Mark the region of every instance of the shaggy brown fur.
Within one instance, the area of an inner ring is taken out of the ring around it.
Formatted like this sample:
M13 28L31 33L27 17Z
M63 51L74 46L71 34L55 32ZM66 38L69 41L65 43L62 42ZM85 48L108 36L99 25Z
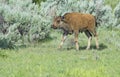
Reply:
M70 34L74 33L75 37L76 49L79 50L78 40L78 36L79 32L85 32L85 33L88 38L88 45L86 49L89 49L90 47L90 41L93 34L95 37L96 43L96 47L99 48L98 42L97 40L96 25L96 21L94 16L90 14L86 14L74 12L72 13L67 13L63 16L59 16L55 18L54 19L53 23L52 28L56 29L59 28L63 29L64 33L63 34L62 41L59 47L60 49L61 47L62 46L64 41L65 41L67 35Z

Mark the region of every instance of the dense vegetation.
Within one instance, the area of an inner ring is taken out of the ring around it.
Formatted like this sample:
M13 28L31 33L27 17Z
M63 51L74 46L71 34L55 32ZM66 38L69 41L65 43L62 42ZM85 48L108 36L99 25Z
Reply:
M0 30L1 30L0 33L1 34L0 39L0 47L3 48L15 48L17 45L17 47L20 45L29 45L29 44L37 42L49 37L51 21L51 18L56 15L62 15L66 13L67 12L75 12L88 13L92 14L96 16L97 22L99 25L103 26L103 25L108 28L117 27L115 26L119 27L120 21L120 12L119 14L120 9L119 7L120 3L116 6L114 10L108 5L105 5L104 1L102 0L63 0L48 0L44 2L41 1L43 0L36 0L38 3L41 2L40 7L36 4L35 6L34 0L24 0L26 1L18 0L1 0L0 3L1 7L0 8L0 15L3 16L4 19L6 23L2 24L0 24L1 25ZM112 22L113 21L115 22Z
M120 77L120 69L119 71L120 63L120 55L119 57L120 52L119 47L120 49L120 1L118 0L46 0L45 2L41 2L45 0L1 0L0 1L0 77ZM56 15L62 15L67 12L71 12L74 11L86 13L90 13L96 16L97 18L98 16L97 21L100 25L97 29L99 40L100 45L100 49L99 50L95 49L95 44L94 39L93 37L91 48L90 50L85 50L85 49L87 45L87 37L82 33L79 34L79 40L80 50L78 51L75 50L73 40L73 36L71 35L68 36L67 40L66 40L62 49L57 49L58 44L59 45L61 38L61 31L57 31L51 30L50 26L52 21L52 17ZM34 1L38 1L38 4L35 4ZM11 48L16 48L13 51ZM11 49L5 49L9 47ZM40 1L40 6L38 5Z
M119 0L113 0L115 1L111 0L104 0L105 2L105 4L109 5L114 9L119 2Z
M39 6L34 4L31 0L24 0L26 1L18 0L4 0L0 2L0 14L5 18L3 19L7 22L3 24L0 24L1 25L1 29L2 29L0 32L0 41L2 41L0 45L1 45L0 47L5 48L13 48L17 45L27 44L32 42L41 40L47 37L49 37L49 27L48 23L50 23L48 19L48 21L45 21L46 19L45 15L41 12L40 13L40 9Z
M33 3L40 5L41 2L45 2L47 0L32 0Z

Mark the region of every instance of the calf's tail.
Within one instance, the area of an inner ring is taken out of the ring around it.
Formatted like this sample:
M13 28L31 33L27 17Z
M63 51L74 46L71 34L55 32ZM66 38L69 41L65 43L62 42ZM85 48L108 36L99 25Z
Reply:
M97 18L98 17L94 16L95 20L95 26L98 27Z

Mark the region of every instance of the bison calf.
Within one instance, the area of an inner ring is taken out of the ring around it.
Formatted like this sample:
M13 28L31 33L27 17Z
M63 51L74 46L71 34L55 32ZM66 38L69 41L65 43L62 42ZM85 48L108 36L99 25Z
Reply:
M61 16L59 16L55 17L53 23L51 27L54 29L57 29L58 28L63 30L64 32L62 38L62 42L60 44L59 48L61 48L65 40L67 35L70 34L74 33L74 40L76 45L76 49L79 50L78 40L78 36L79 32L84 32L88 38L88 44L86 49L89 49L90 48L90 44L92 37L92 35L94 35L96 43L96 48L99 48L98 40L96 30L96 21L94 16L90 14L86 14L74 12L72 13L66 13L65 15Z

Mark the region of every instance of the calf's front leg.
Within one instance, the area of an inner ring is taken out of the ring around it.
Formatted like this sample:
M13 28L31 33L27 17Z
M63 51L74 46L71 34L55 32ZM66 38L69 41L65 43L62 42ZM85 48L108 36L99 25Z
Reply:
M65 32L64 32L62 36L62 39L60 44L58 48L60 49L60 47L61 49L64 42L65 41L68 34Z
M75 40L76 50L79 50L78 38L78 33L80 32L76 31L75 34Z

